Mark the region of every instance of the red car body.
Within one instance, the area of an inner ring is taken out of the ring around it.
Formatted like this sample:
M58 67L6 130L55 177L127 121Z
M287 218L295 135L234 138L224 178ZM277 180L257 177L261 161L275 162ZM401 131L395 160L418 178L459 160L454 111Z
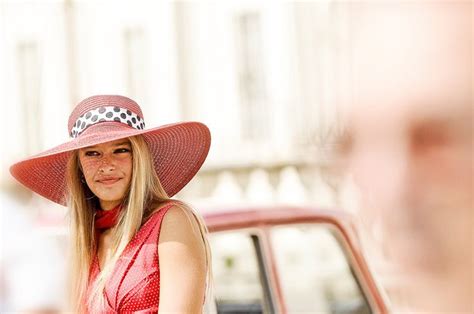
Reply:
M282 290L282 278L276 262L274 245L271 240L271 228L278 226L292 227L302 224L309 225L320 225L329 226L337 235L338 241L347 259L353 274L356 278L370 310L362 313L385 313L389 312L387 303L383 293L378 287L363 255L355 227L347 213L335 210L321 210L313 208L287 207L279 207L269 208L238 208L230 210L205 211L203 215L212 237L222 232L236 232L249 229L259 232L259 247L261 252L262 262L265 275L260 279L268 281L262 285L266 287L270 305L261 312L278 313L291 313ZM360 313L351 311L342 313ZM328 311L334 313L337 311ZM238 312L228 311L234 313Z

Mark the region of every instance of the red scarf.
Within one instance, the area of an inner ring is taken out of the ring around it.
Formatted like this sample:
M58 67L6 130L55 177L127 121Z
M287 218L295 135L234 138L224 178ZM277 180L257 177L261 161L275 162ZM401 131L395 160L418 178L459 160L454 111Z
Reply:
M100 233L110 228L115 226L117 224L119 215L122 207L120 203L119 205L114 208L110 210L106 210L98 209L96 210L95 221L95 229Z

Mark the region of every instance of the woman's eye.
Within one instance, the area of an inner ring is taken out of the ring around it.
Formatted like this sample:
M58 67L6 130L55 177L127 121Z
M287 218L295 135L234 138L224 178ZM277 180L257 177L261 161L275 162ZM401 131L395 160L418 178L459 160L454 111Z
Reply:
M96 151L86 151L85 154L85 156L99 156L100 154Z
M116 150L115 149L114 153L126 153L130 152L130 149L126 148L120 148Z

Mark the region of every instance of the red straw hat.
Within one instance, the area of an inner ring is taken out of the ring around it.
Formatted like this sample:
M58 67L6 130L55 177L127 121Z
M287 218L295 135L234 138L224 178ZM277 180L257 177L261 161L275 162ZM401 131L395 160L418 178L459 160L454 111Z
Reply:
M35 192L61 205L66 205L67 193L65 177L67 161L73 151L77 149L137 135L142 135L147 143L152 155L155 169L164 189L170 197L180 191L194 176L201 167L207 156L211 141L209 129L203 124L198 122L184 122L166 125L146 130L142 112L137 103L127 97L114 95L100 95L87 98L78 104L69 117L68 130L72 140L10 166L10 172L19 182Z

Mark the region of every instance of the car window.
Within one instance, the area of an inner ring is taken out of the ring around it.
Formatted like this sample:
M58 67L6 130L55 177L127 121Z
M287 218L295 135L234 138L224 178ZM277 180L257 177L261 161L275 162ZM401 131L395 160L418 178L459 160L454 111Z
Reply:
M214 295L216 299L216 307L218 313L249 313L253 314L264 313L270 313L270 309L271 303L268 296L268 287L266 283L265 275L261 258L259 242L257 236L241 230L237 231L212 233L210 236L210 243L212 248L212 252L214 283Z
M271 240L279 276L288 313L353 313L372 313L357 280L352 271L344 250L335 236L336 230L327 225L319 224L294 225L276 226L271 229Z

